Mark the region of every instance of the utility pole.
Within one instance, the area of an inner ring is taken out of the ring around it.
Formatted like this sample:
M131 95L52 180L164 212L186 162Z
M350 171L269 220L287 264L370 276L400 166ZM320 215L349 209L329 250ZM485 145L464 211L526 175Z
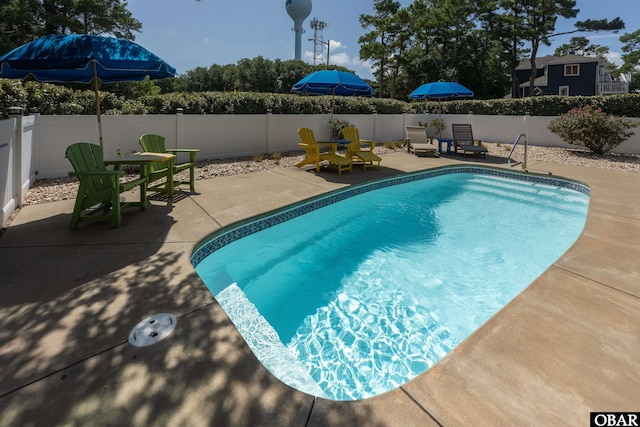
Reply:
M321 21L316 18L313 18L310 23L310 27L314 30L314 35L313 39L307 39L314 42L314 46L313 65L316 65L318 60L323 61L323 54L324 46L327 45L327 59L326 64L328 68L329 64L330 41L325 42L323 39L322 30L328 26L328 23Z

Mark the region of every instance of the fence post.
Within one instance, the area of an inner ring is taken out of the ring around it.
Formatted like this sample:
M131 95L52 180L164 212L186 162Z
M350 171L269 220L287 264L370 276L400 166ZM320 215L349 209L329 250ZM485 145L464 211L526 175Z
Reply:
M8 116L16 120L14 144L13 149L13 163L12 168L13 170L11 196L15 201L17 208L22 205L23 200L21 187L22 187L22 158L23 120L23 108L19 107L8 107Z
M175 132L176 130L175 137L175 147L173 148L178 148L183 147L182 143L183 135L183 122L184 116L182 108L176 108L176 119L175 123L176 127Z
M23 122L23 136L26 132L27 137L21 138L22 152L27 154L30 158L27 162L30 166L25 165L25 170L23 170L23 180L20 187L20 199L23 200L33 184L37 179L41 160L40 155L40 151L38 146L39 134L39 119L40 113L38 109L32 108L28 112L29 119L27 123Z
M375 108L373 111L373 141L377 141L376 135L377 121L377 111Z
M267 109L266 118L266 126L265 133L266 131L265 139L266 143L265 152L267 154L269 154L269 150L270 126L272 111L271 109Z

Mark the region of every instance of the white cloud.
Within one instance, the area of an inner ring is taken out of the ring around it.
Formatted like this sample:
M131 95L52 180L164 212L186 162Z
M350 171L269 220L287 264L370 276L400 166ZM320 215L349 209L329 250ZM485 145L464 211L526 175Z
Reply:
M621 66L623 63L623 61L619 52L610 52L606 54L605 55L606 59L610 62L617 65L617 66Z
M340 52L336 53L331 53L330 58L330 63L336 65L345 66L343 67L348 67L352 64L352 60L348 54L347 52Z
M354 70L361 78L373 79L372 68L372 64L370 60L363 61L358 57L352 57L349 52L347 46L341 42L336 40L330 40L330 57L329 61L330 65L336 65L345 67ZM314 52L308 50L303 52L303 58L306 62L313 63ZM325 49L324 54L322 61L326 60L326 51Z
M609 33L607 34L600 34L590 35L586 37L587 39L591 41L596 40L608 39L615 38L617 39L621 36L618 34Z
M371 61L363 61L358 57L351 57L348 52L338 52L338 53L330 55L330 63L336 65L343 66L350 69L354 70L360 77L364 78L373 79L372 69L372 65Z
M302 58L304 61L312 63L314 54L312 51L304 51L302 55Z
M334 40L329 40L331 50L341 49L345 48L346 50L347 46L342 44L340 41Z

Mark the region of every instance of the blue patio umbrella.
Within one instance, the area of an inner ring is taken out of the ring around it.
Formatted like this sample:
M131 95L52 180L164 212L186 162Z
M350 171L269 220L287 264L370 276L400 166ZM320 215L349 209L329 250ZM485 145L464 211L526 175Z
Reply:
M343 96L370 96L374 94L374 90L362 79L353 73L335 70L321 70L308 75L299 81L292 87L292 91L298 93L312 95L330 95L328 94Z
M152 79L173 77L177 70L146 49L131 41L109 37L86 35L48 35L21 46L0 57L0 77L24 79L33 78L41 82L62 83L93 83L96 99L96 110L99 128L100 146L103 143L98 86L99 81L106 83L144 80L147 76Z
M411 93L409 95L410 99L433 100L437 100L438 104L439 116L442 111L440 101L464 97L473 97L474 95L473 91L458 83L454 82L445 82L439 81L421 85Z
M309 95L332 95L332 101L331 116L333 116L334 108L334 95L345 96L370 96L374 94L374 89L354 73L335 70L320 70L312 73L306 76L296 83L292 88L292 92Z
M428 99L437 100L450 99L462 97L473 97L474 95L473 91L456 82L445 82L439 81L421 85L421 86L414 90L409 96L410 99Z

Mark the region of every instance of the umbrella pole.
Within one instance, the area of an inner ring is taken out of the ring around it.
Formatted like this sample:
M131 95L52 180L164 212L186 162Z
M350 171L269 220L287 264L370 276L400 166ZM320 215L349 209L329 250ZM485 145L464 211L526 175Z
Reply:
M93 77L95 97L96 109L97 119L98 123L99 137L99 144L102 149L103 147L103 141L102 128L101 117L100 102L98 86L97 69L96 61L94 60L92 61L93 71Z
M332 90L331 107L331 115L330 119L332 120L333 119L335 104L335 89Z
M329 139L330 141L334 139L333 124L333 119L335 103L335 89L332 90L331 104L331 108L329 125L330 131L330 137ZM339 134L335 136L339 138Z

